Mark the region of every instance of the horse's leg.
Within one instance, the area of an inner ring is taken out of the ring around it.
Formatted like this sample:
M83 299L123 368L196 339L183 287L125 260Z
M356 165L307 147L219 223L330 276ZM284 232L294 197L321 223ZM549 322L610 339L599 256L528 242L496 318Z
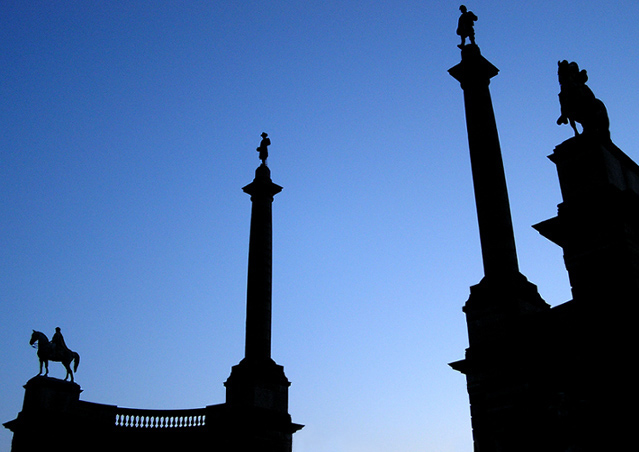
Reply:
M43 361L41 358L39 361L39 371L38 376L42 374Z
M64 361L63 364L67 372L67 373L65 377L65 382L70 375L70 381L73 382L74 382L73 372L72 372L69 361Z
M48 376L48 360L44 360L45 368L46 371L44 377Z

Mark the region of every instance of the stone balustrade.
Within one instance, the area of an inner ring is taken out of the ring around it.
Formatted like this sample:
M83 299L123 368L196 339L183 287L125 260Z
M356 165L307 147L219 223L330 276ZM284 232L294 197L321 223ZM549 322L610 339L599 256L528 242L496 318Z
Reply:
M169 429L192 428L201 427L205 425L206 417L206 408L177 410L153 410L126 408L117 407L116 411L115 420L115 426L121 428L154 429Z

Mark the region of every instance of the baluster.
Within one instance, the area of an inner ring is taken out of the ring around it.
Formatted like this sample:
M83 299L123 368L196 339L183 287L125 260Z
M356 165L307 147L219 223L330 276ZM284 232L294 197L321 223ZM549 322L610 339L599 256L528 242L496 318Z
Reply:
M179 410L172 411L170 410L164 412L157 410L146 410L124 409L124 412L116 412L114 421L115 427L128 428L150 429L189 428L200 427L206 425L206 415L197 410L185 410L186 412Z

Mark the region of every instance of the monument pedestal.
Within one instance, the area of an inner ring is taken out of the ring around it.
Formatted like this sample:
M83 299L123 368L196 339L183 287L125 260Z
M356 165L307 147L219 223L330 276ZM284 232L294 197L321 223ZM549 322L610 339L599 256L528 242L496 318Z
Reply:
M28 381L25 385L25 394L23 408L16 419L5 423L4 426L13 432L12 451L16 452L42 450L64 450L62 443L54 444L57 438L65 442L69 439L61 438L59 434L70 431L70 427L76 423L75 415L79 396L82 391L78 384L48 377L36 376Z

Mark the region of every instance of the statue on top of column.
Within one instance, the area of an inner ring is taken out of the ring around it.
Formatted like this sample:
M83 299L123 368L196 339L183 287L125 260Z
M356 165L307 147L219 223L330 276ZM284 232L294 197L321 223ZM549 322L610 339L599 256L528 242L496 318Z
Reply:
M458 26L456 32L461 38L461 44L457 47L462 48L465 46L465 39L468 37L470 41L470 44L474 45L475 41L474 22L478 20L477 16L472 12L467 10L466 6L462 5L458 8L461 12L458 22Z
M609 120L606 108L602 101L596 98L586 83L588 79L586 70L580 70L577 63L564 60L558 63L558 78L560 86L559 98L561 110L561 114L557 121L558 125L569 123L574 130L575 136L579 135L575 122L581 123L584 133L604 141L610 141Z
M268 147L271 143L267 133L263 132L261 135L262 139L260 143L260 146L256 149L259 153L259 158L262 162L262 164L266 164L266 160L268 157Z

